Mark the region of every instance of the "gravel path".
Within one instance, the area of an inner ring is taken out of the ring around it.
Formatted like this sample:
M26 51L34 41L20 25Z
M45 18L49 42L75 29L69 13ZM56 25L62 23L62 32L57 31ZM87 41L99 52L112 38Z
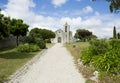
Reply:
M85 79L82 76L78 71L75 66L73 59L73 58L70 54L62 44L55 44L52 48L48 49L46 53L44 54L46 55L41 56L39 60L31 66L26 74L21 78L21 82L19 83L85 83Z

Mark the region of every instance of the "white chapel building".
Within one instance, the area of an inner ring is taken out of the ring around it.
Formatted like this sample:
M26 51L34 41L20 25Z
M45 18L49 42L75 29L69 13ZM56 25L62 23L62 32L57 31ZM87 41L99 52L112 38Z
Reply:
M72 32L70 30L70 25L67 24L67 22L64 26L64 30L60 29L59 28L56 32L55 30L55 38L50 40L52 41L50 42L55 43L68 43L72 42Z

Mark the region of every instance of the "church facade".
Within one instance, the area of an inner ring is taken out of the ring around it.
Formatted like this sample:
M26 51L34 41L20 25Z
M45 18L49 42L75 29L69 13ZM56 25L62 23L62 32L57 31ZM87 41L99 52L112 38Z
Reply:
M59 28L56 32L55 30L55 35L56 35L54 39L51 39L51 42L54 43L68 43L72 42L72 32L70 30L70 25L68 25L67 22L64 26L64 30L60 29Z

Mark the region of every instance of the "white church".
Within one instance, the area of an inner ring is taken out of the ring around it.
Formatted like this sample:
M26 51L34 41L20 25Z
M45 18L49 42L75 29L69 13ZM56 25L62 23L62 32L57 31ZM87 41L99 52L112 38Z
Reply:
M56 35L54 39L51 39L51 43L68 43L72 42L72 32L70 30L70 25L67 24L67 22L64 26L64 30L60 29L59 28L56 32L55 30L55 35Z

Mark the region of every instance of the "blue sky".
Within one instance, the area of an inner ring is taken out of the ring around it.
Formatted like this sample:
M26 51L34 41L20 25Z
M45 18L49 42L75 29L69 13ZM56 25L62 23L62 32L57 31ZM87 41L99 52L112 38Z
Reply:
M31 29L35 27L44 28L50 29L54 31L61 28L61 29L65 28L63 26L67 21L71 28L72 32L75 33L76 29L80 29L79 28L83 29L87 29L91 31L100 38L107 38L112 36L112 32L113 26L116 26L117 28L117 32L120 32L120 21L119 16L120 18L120 13L116 14L114 13L110 13L109 8L109 3L104 1L105 0L98 0L97 2L93 2L90 0L0 0L0 6L2 9L2 13L7 16L11 16L13 18L19 18L24 20L24 22L30 25L30 28L28 29Z

